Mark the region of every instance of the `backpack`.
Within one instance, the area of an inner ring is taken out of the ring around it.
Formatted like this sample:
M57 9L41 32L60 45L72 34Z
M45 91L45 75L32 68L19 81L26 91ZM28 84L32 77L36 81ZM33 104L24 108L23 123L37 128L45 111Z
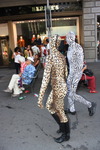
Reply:
M86 75L91 77L92 75L93 77L93 72L89 69L85 69L83 73L86 74Z

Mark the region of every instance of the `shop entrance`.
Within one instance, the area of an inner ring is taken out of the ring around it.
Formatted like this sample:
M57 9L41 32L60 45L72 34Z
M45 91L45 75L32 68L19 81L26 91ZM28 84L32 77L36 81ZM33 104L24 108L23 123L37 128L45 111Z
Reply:
M31 20L27 21L13 22L16 23L17 31L17 41L21 38L19 37L23 37L23 38L25 41L25 46L28 46L26 45L31 44L32 40L35 36L36 39L38 35L40 35L42 42L44 38L47 37L47 33L45 25L45 20L43 19L41 20ZM75 33L76 37L79 43L80 43L79 28L79 18L77 17L72 17L68 18L53 18L52 21L52 31L51 29L52 35L57 34L58 34L63 38L65 38L66 34L70 31L76 32Z

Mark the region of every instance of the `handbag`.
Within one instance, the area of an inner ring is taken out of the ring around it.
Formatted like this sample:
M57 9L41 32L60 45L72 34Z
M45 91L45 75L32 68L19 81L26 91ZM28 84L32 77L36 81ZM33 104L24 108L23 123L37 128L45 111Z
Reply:
M86 74L86 75L91 77L92 75L93 77L93 72L89 69L85 69L83 73Z
M83 73L85 80L82 80L83 83L87 88L88 84L88 80L86 79L86 75L87 74Z
M45 48L43 53L46 57L47 53L47 52Z

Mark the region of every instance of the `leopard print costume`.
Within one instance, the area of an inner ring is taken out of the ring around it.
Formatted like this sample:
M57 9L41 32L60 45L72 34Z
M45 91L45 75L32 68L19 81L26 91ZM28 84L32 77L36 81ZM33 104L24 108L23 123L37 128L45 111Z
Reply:
M54 35L56 36L51 37L50 42L51 51L50 55L47 56L46 62L46 66L44 72L42 83L40 91L39 98L38 100L42 102L43 100L44 94L48 84L51 78L51 83L52 89L47 101L46 106L46 107L51 114L55 114L55 113L59 116L60 122L67 122L68 120L65 114L64 109L64 97L66 96L67 90L66 81L67 73L67 69L65 57L57 50L58 45L59 47L60 40L58 35Z

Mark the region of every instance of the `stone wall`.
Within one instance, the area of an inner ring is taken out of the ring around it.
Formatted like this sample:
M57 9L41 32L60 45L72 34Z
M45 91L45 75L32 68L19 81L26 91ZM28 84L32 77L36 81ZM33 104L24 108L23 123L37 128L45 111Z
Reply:
M96 42L97 38L96 40L97 34L97 23L96 19L97 17L97 13L100 13L100 0L96 1L98 0L83 0L83 26L84 42L84 49L85 59L88 61L96 61L97 56L97 52L95 51L97 51L96 46L97 40Z

